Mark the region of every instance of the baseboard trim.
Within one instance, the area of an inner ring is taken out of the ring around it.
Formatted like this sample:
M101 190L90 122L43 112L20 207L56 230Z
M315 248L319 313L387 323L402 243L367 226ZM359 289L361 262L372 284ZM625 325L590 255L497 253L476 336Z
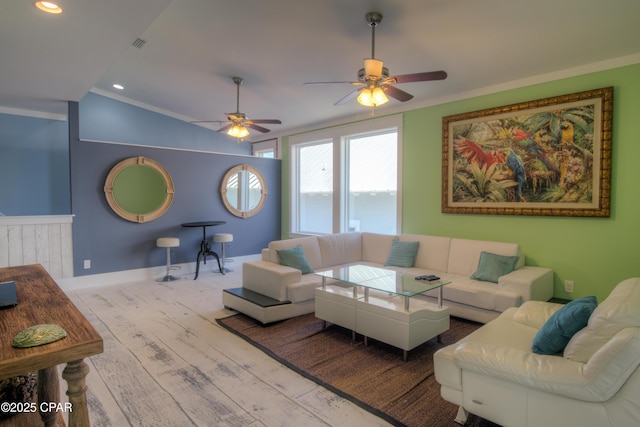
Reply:
M55 280L63 291L69 291L138 281L153 280L163 277L166 272L166 266L162 266L120 271L60 279ZM180 269L172 271L173 275L192 279L195 274L196 266L195 262L178 264ZM241 272L241 264L245 262L254 261L261 259L260 254L233 257L233 262L237 269ZM203 278L202 273L210 271L208 262L206 269L201 263L199 280Z

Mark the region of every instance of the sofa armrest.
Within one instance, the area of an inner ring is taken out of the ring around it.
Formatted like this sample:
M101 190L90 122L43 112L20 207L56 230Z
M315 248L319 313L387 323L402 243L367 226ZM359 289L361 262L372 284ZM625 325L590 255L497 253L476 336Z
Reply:
M603 402L613 397L636 369L640 363L637 356L640 351L640 328L627 328L619 333L607 344L594 354L587 363L576 362L556 355L540 355L518 349L496 346L475 341L462 342L456 349L453 355L456 365L462 369L471 371L527 387L584 401Z
M583 364L556 356L540 355L518 349L496 346L479 342L470 341L461 343L454 352L455 363L464 371L476 372L492 378L497 378L512 383L549 392L578 398L568 391L578 392L585 388L586 382L582 374ZM579 400L586 400L581 396Z
M551 269L540 267L528 266L524 266L506 275L499 277L497 287L514 292L522 296L523 301L535 300L540 301L549 301L553 296L553 273Z
M243 263L242 287L280 301L287 301L287 288L289 284L300 282L303 275L300 270L286 266L277 264L267 261L256 261L252 262L247 262Z

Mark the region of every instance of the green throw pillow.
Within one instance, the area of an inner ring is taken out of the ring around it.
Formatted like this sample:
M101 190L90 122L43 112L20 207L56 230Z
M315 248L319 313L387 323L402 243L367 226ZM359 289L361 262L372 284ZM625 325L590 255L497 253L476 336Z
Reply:
M409 242L393 241L390 253L384 265L387 266L410 267L414 266L417 253L419 246L419 242Z
M481 252L478 268L476 272L470 277L473 279L498 283L499 277L514 271L519 258L518 256L504 256L486 252Z
M287 266L298 269L304 274L308 273L312 273L313 271L305 255L301 245L296 246L288 249L282 249L277 251L281 261L281 264Z
M586 326L591 315L597 306L597 300L595 296L588 296L571 301L553 314L538 332L534 338L532 344L532 352L539 354L554 354L563 350L567 345L573 335Z

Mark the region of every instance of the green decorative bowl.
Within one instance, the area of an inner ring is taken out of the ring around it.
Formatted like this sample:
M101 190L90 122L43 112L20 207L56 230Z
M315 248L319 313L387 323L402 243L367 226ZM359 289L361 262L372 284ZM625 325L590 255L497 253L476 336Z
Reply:
M53 324L40 324L25 329L18 333L13 339L12 346L18 348L24 348L42 345L57 341L67 336L66 331L60 326Z

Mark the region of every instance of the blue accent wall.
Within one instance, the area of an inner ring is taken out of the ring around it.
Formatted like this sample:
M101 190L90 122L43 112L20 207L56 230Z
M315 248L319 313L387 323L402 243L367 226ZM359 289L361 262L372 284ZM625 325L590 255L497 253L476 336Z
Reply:
M226 135L89 92L80 102L69 102L68 122L0 113L0 214L15 216L74 214L73 231L74 274L78 276L165 265L165 250L155 247L156 237L173 236L181 238L181 247L172 251L173 263L195 262L203 230L180 227L185 222L212 220L226 221L225 225L207 229L208 236L216 232L232 233L235 239L227 248L227 257L259 253L269 242L280 238L281 196L281 160L252 157L250 143L240 143ZM147 223L133 223L118 217L108 205L104 193L105 178L112 167L124 158L144 156L160 162L173 178L175 191L172 205L162 217ZM249 164L263 173L269 190L266 204L258 215L245 219L233 216L224 207L219 190L222 179L227 170L239 164ZM84 259L91 259L91 269L84 270Z
M155 247L155 238L167 236L180 237L181 246L172 252L172 263L195 262L202 235L202 228L185 228L180 225L185 222L212 220L226 221L225 225L207 228L207 236L219 232L232 233L235 239L227 248L227 257L259 253L269 242L280 238L281 194L281 164L280 160L181 149L183 144L188 146L192 133L188 131L182 134L169 117L159 121L148 111L137 111L135 107L111 100L96 100L90 95L91 102L70 103L69 109L72 198L74 249L74 274L78 276L164 265L165 261L165 249ZM137 156L147 157L161 163L172 177L175 190L174 199L168 211L158 219L145 223L135 223L122 219L108 207L104 193L104 183L111 168L123 159ZM269 191L266 204L259 214L246 219L233 216L224 207L220 193L220 185L224 175L231 167L245 163L257 168L265 177ZM114 122L98 131L82 120L91 117L96 118L106 114L116 117L137 116L151 118L146 125L154 128L145 139L143 126L130 124L129 132L114 129ZM82 137L89 134L94 140L105 141L118 137L141 145L84 141ZM172 148L155 147L161 140L167 143L171 140L175 142ZM122 107L125 113L101 109L106 104L110 104L114 110ZM91 259L91 269L83 270L84 259ZM239 147L235 142L226 138L226 147ZM90 110L99 104L102 114ZM161 129L166 121L165 133Z
M68 131L68 123L63 121L6 114L0 114L0 214L13 216L36 215L63 215L71 213L70 201Z
M80 102L79 120L80 126L80 139L115 142L206 151L213 152L246 155L251 155L251 146L248 142L237 143L235 139L223 133L219 133L208 129L125 103L89 92Z

